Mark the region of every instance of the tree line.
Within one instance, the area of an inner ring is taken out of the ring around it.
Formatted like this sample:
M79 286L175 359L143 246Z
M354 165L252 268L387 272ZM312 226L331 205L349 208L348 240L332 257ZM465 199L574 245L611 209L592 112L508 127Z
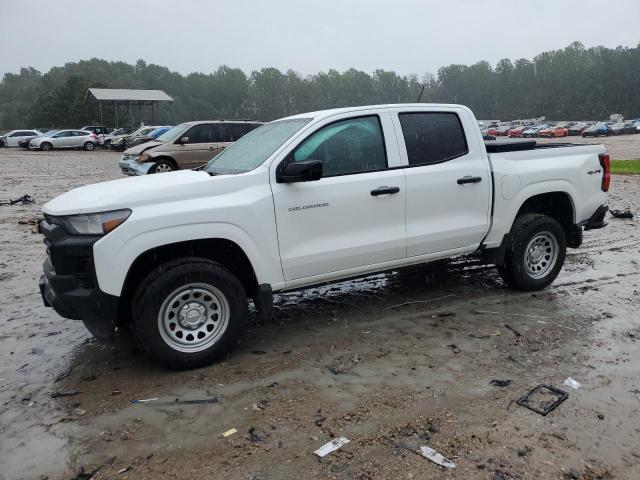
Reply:
M577 41L565 48L541 53L532 59L501 59L494 67L484 60L470 66L454 64L440 68L436 75L399 75L393 71L377 70L371 74L353 68L342 72L334 70L304 76L292 70L282 72L275 68L264 68L247 74L240 69L224 66L209 74L197 73L182 75L167 68L140 60L134 65L97 59L86 60L53 68L44 74L31 67L22 68L19 73L6 73L0 84L0 129L38 127L76 127L101 121L97 103L84 101L88 87L146 89L161 89L173 97L175 102L160 106L155 119L157 123L170 124L199 119L249 119L270 120L295 113L335 107L388 103L416 102L421 93L421 102L466 104L473 110L478 118L503 120L544 116L548 119L594 120L607 118L612 113L621 113L627 118L640 117L640 47L587 48ZM116 124L113 107L103 109L104 123L109 126ZM128 113L120 111L120 125L128 123Z

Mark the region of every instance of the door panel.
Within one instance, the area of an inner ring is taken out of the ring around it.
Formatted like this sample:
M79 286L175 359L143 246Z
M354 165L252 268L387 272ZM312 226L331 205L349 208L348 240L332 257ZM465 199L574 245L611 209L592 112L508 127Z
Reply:
M441 111L397 111L393 117L399 137L401 155L406 163L406 212L407 256L411 257L462 248L476 249L489 229L492 180L486 154L473 143L468 146L465 132L478 126L468 123L468 117L461 118L455 110Z
M274 200L281 257L285 280L291 280L404 258L406 253L404 216L405 202L405 190L403 169L324 178L317 181L273 185ZM374 196L370 193L382 186L400 187L397 194Z
M320 160L323 166L323 177L315 181L291 183L277 183L272 175L272 187L281 259L285 280L289 281L401 259L406 256L405 221L405 182L403 169L386 169L400 165L394 131L387 110L355 118L343 117L320 125L280 162L272 164L272 170L283 171L286 164L299 161ZM391 187L385 192L379 192L380 187Z

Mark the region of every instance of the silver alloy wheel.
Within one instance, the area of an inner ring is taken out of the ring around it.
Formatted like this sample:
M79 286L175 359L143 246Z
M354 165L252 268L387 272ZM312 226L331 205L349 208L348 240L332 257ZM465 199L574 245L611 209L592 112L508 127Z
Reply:
M548 231L544 231L538 233L531 239L526 248L524 254L524 259L526 272L531 278L536 279L544 278L554 267L557 261L559 249L558 243L555 235Z
M212 285L200 283L190 283L179 288L167 296L160 309L158 317L158 325L161 336L167 345L180 352L193 353L202 351L208 348L219 340L225 332L229 324L230 310L228 302L224 294L218 289Z
M160 164L156 164L155 171L157 173L164 173L173 171L172 167L169 164L165 163L158 163Z
M85 149L89 151L95 150L94 149L95 145L91 142L87 142L86 144L85 142Z

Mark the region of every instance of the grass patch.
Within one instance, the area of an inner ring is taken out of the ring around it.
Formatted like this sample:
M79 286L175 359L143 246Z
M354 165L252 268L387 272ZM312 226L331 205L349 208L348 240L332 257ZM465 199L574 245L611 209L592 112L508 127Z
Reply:
M618 174L640 174L640 160L611 160L611 172Z

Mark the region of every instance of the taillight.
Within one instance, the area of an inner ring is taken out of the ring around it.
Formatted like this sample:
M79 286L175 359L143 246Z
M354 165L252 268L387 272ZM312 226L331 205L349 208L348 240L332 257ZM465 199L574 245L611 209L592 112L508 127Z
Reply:
M601 190L604 192L608 192L610 184L610 180L611 176L610 171L610 158L609 154L599 154L599 160L603 173L601 184Z

